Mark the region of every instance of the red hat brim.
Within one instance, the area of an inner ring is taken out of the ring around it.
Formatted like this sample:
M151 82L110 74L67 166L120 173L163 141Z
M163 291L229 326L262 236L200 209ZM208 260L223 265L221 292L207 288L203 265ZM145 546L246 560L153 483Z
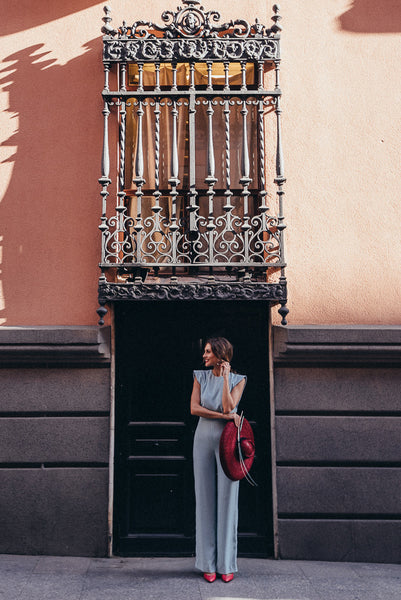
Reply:
M243 479L252 466L255 454L255 448L253 431L251 426L247 420L243 419L242 428L240 434L241 445L244 462L244 469L239 459L237 444L238 429L235 425L234 421L229 421L226 425L221 435L219 449L221 465L227 477L234 481Z

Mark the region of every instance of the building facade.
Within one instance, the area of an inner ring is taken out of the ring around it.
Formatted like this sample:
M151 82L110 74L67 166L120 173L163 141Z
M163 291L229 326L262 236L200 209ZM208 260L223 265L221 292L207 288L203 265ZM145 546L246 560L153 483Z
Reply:
M191 555L194 549L194 506L191 457L194 422L188 411L193 369L200 365L202 343L212 332L228 336L235 344L234 366L249 374L242 405L255 430L257 454L253 472L258 488L241 484L239 554L301 559L399 562L401 558L400 382L401 370L399 191L399 77L396 63L401 10L394 1L381 11L371 2L310 2L302 6L268 6L263 2L241 2L229 7L218 0L212 7L187 0L177 8L158 1L140 9L125 0L115 0L111 9L91 0L78 0L64 7L38 2L32 10L9 7L2 39L1 188L2 233L0 354L1 358L0 457L2 539L0 552L66 555Z

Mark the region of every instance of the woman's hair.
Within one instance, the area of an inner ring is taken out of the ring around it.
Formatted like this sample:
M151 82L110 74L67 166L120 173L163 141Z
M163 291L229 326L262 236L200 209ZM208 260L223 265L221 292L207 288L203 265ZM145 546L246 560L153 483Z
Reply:
M231 343L227 339L223 337L211 337L206 340L205 346L209 343L211 347L213 354L218 358L225 361L230 362L232 358L233 354L233 347Z

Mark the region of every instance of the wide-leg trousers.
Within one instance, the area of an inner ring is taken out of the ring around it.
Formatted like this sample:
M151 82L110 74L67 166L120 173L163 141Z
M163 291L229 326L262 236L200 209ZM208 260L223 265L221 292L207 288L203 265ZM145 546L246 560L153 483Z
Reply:
M230 480L225 474L220 464L219 451L219 441L226 422L222 420L213 420L200 417L194 438L193 456L196 505L196 556L195 567L204 572L217 572L221 574L237 572L237 539L239 482Z

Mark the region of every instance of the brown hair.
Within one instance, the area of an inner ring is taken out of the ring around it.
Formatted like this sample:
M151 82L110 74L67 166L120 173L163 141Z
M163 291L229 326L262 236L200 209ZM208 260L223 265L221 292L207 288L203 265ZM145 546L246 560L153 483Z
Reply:
M233 347L231 343L227 339L223 337L211 337L206 340L205 346L209 343L211 347L213 354L218 358L225 361L230 362L232 358L233 354Z

